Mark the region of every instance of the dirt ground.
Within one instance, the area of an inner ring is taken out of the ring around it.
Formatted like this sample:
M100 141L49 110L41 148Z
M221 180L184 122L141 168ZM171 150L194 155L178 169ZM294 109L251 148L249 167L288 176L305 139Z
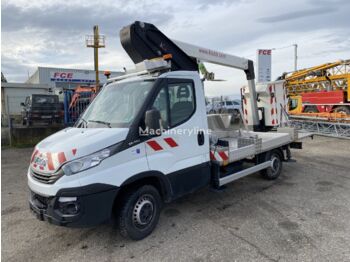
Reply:
M339 140L334 138L317 137L305 141L303 150L293 150L295 162L284 163L283 173L277 181L267 181L262 179L258 173L232 183L222 192L205 189L165 206L158 225L154 233L146 239L136 242L123 239L111 225L102 225L96 228L76 229L60 227L39 221L29 211L27 199L28 195L26 173L32 149L2 149L1 187L2 203L1 215L2 219L2 261L174 261L350 261L350 140Z

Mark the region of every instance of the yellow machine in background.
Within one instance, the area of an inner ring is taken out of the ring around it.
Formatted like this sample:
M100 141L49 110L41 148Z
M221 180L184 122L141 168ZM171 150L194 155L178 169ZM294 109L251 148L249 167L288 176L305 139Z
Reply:
M301 115L330 118L330 119L339 118L350 117L350 60L336 61L338 62L328 63L301 70L285 75L284 77L289 99L289 115Z

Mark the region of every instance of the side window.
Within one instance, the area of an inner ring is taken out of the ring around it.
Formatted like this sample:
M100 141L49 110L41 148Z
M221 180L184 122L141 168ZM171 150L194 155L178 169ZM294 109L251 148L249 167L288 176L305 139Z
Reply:
M170 127L173 127L185 121L191 117L195 110L195 97L193 83L191 82L186 83L185 81L181 83L168 84L169 101L170 111Z
M289 105L289 110L295 110L293 109L297 108L298 104L298 100L296 99L291 99Z
M159 111L161 115L161 121L162 127L166 129L167 128L169 127L168 105L168 101L166 93L166 88L162 88L158 94L154 102L152 107L158 110L160 110Z

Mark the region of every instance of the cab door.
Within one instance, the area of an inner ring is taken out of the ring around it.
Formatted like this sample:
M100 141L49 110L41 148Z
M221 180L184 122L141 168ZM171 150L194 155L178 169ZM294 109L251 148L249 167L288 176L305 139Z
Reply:
M288 109L289 114L298 114L302 112L302 101L301 96L291 96L289 101L289 105Z
M208 137L205 133L207 128L204 97L201 88L196 89L195 82L191 79L171 78L164 82L153 102L151 107L159 110L161 117L161 124L163 131L160 136L150 138L146 142L146 152L150 170L155 170L167 175L171 184L174 195L179 196L208 184L210 179L208 156L209 152L209 141ZM198 101L197 97L203 97L203 101Z

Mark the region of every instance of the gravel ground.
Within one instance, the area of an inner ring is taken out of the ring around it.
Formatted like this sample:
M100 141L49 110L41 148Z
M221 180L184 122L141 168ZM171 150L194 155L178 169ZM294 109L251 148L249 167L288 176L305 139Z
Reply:
M217 192L206 189L183 198L166 206L163 211L158 226L153 234L142 241L134 242L123 239L113 227L108 225L85 229L74 229L55 226L38 220L30 213L27 202L28 190L25 175L32 149L2 149L2 166L1 170L2 188L2 225L2 261L165 261L345 261L350 261L350 141L321 137L305 141L303 150L293 152L296 163L285 163L281 177L275 181L264 181L258 174L247 177L230 184L223 192Z

